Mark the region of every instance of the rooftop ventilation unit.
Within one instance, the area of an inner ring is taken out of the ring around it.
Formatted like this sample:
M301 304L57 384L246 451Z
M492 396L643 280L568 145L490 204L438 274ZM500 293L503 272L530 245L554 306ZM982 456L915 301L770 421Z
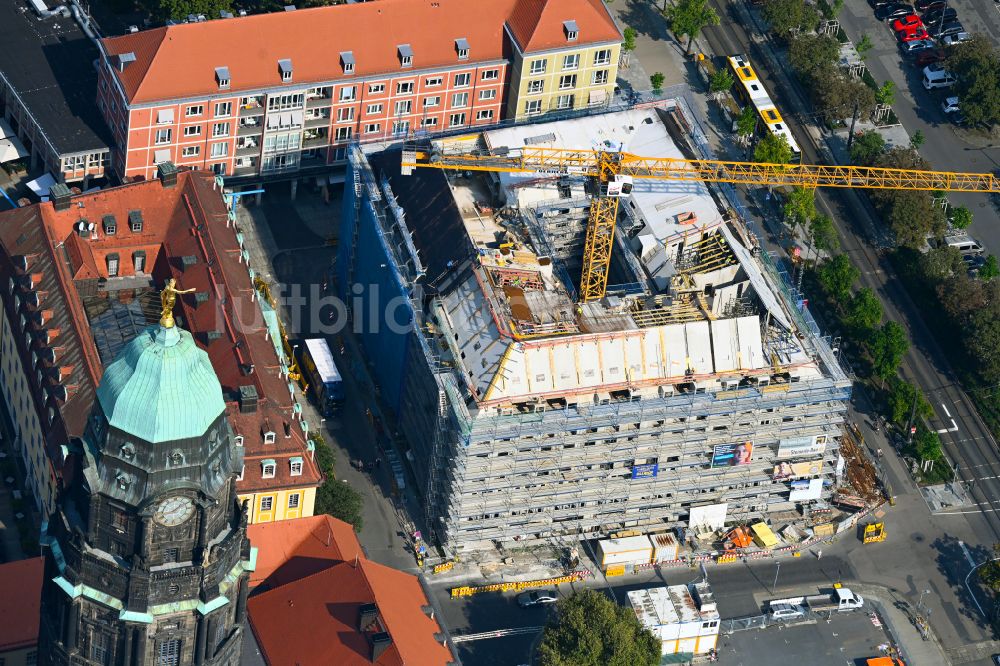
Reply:
M136 56L134 52L127 52L127 53L118 54L117 58L119 71L123 71L128 65L136 61Z

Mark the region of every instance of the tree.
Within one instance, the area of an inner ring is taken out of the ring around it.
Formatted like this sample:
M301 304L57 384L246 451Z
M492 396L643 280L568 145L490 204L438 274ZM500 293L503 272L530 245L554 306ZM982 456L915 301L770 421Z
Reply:
M878 131L872 130L867 130L857 136L851 146L850 153L852 163L856 165L869 166L875 163L884 151L886 143L884 138Z
M984 384L996 384L1000 379L1000 312L994 303L990 307L986 307L972 314L970 325L966 328L965 343L967 352L971 357L976 359L976 369Z
M935 461L939 460L943 457L940 439L938 433L928 429L922 424L917 424L917 431L913 438L914 447L919 457L923 460L930 460Z
M855 49L861 59L864 60L867 54L874 46L872 41L868 34L863 34L859 42L855 45Z
M627 53L634 51L636 47L636 43L637 33L635 29L631 27L626 27L623 32L623 36L622 49Z
M824 18L828 20L835 20L839 13L843 8L844 0L820 0L819 5Z
M921 130L917 129L914 133L910 139L910 145L912 149L917 150L924 144L926 140L925 136Z
M669 23L672 31L678 35L683 35L687 37L686 53L690 53L693 42L699 35L703 28L710 25L719 25L720 19L717 13L707 5L707 0L678 0L677 3L665 9L663 14Z
M890 81L886 81L882 86L875 91L875 98L877 103L890 106L894 104L895 91L896 89L894 82Z
M844 303L850 297L852 286L860 278L860 272L851 262L847 254L839 254L821 265L817 272L817 279L827 295L838 303Z
M814 34L797 35L791 42L789 48L789 62L798 75L807 83L814 73L822 69L834 66L838 62L840 47L836 39L828 35Z
M710 92L716 93L730 90L735 82L732 74L729 69L719 69L710 77L709 86Z
M737 132L739 136L752 137L756 129L758 121L758 117L754 108L748 103L743 109L737 121Z
M980 581L995 592L1000 592L1000 543L995 543L993 547L994 560L982 565L978 574Z
M792 158L792 151L785 136L768 133L764 137L757 145L754 151L754 159L756 162L772 164L787 164L791 162Z
M793 230L799 225L805 226L812 219L816 217L817 213L815 203L815 190L810 188L794 187L787 197L783 208L784 220Z
M863 118L871 114L876 106L875 92L861 81L849 77L838 67L831 66L814 72L811 83L811 95L817 111L823 114L828 122L838 121L851 118L856 109L859 117Z
M965 276L965 266L960 251L944 244L942 247L935 248L922 255L919 262L920 273L925 281L932 284L941 282L954 275Z
M1000 275L1000 265L998 262L997 257L993 255L989 255L986 259L984 264L979 269L978 274L979 278L985 281L988 281Z
M964 230L971 226L973 219L973 214L967 207L962 206L951 209L951 217L950 221L953 227Z
M994 47L990 37L984 34L975 34L973 38L950 49L950 53L945 63L948 70L956 75L958 81L953 89L959 98L962 112L969 124L989 126L1000 123L1000 57Z
M662 91L662 89L665 77L663 73L657 72L650 76L650 82L653 90L658 93Z
M543 666L654 666L660 663L662 655L661 641L641 625L632 610L615 603L605 595L590 589L585 589L558 602L555 615L545 628L538 650L538 663Z
M156 13L160 18L165 19L183 20L189 15L193 14L198 15L202 14L211 18L217 18L221 10L231 10L231 0L158 0Z
M819 251L825 251L831 253L836 251L840 248L840 244L838 235L832 219L828 216L824 215L817 215L809 222L809 233L814 247Z
M942 210L935 206L931 194L925 191L874 190L870 195L877 207L882 218L887 222L894 233L899 244L909 248L920 249L925 245L927 236L941 232L944 228L944 216ZM881 167L928 170L931 165L912 148L896 147L881 154L875 165Z
M967 326L970 318L974 313L987 306L987 296L984 282L970 278L965 272L964 263L957 273L946 278L935 290L942 308L955 323L961 326Z
M932 416L933 412L928 402L916 387L897 377L893 377L889 383L889 390L887 396L888 415L892 421L901 427L905 426L910 423L911 413L915 421Z
M856 292L848 303L845 321L858 335L868 335L878 324L882 317L882 305L872 290L865 287Z
M327 514L351 524L356 532L360 532L363 526L362 506L363 502L361 495L345 481L341 481L331 474L317 490L314 511L318 514Z
M764 16L774 32L780 37L785 38L796 32L809 33L815 31L821 19L820 13L812 4L808 4L803 0L767 0L764 9Z
M896 374L904 356L908 350L909 344L905 331L901 325L894 321L888 321L880 328L876 332L872 339L870 351L873 359L873 368L877 376L881 378L883 382Z

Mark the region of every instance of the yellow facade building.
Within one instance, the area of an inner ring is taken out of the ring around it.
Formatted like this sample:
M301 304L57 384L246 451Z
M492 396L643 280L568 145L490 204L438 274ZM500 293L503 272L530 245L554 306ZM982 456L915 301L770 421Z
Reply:
M245 494L239 494L239 500L248 502L249 511L248 522L252 524L271 522L288 519L313 516L316 492L315 486L294 489L282 488Z

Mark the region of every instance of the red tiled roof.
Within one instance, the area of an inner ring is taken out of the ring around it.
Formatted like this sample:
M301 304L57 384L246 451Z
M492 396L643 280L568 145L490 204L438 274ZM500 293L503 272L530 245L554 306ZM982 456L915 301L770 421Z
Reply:
M453 661L450 651L434 638L442 629L422 609L428 601L416 577L362 558L357 563L346 562L249 598L248 609L252 628L267 662L274 666L287 664L357 666L375 663L379 666L443 666ZM368 635L358 630L359 607L370 602L377 605L380 625L376 629L387 631L392 640L389 647L373 663Z
M504 58L503 26L515 0L491 0L482 3L465 0L380 0L376 2L346 4L177 25L105 39L102 44L110 56L134 51L137 60L120 72L113 66L130 102L139 103L218 93L215 68L229 67L233 92L283 86L277 60L291 58L295 83L321 82L345 78L338 53L351 50L356 62L354 78L400 71L397 45L410 44L414 53L413 68L451 67L459 64L454 40L465 37L470 45L470 62L482 62Z
M262 585L272 588L294 581L345 561L353 562L357 558L364 557L361 546L351 525L327 515L307 517L248 526L248 537L252 545L258 549L257 565L250 578L251 587Z
M575 21L579 30L577 43L585 43L618 41L623 38L602 0L517 0L507 23L522 52L539 51L569 46L564 28L564 21Z
M33 558L0 564L0 588L3 592L3 601L0 605L0 653L32 647L38 643L42 584L44 571L44 557Z

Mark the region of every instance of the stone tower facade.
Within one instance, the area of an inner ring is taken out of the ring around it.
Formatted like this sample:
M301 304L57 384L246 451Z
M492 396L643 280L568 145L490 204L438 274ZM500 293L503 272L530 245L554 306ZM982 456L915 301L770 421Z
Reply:
M46 569L39 654L43 663L115 666L237 665L240 659L249 577L255 558L246 536L246 512L236 499L235 480L243 459L227 421L221 387L205 352L197 347L188 331L160 325L149 328L129 344L104 373L91 418L60 503L45 529Z

